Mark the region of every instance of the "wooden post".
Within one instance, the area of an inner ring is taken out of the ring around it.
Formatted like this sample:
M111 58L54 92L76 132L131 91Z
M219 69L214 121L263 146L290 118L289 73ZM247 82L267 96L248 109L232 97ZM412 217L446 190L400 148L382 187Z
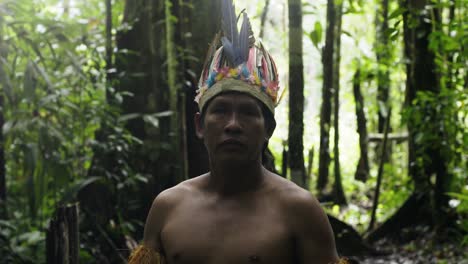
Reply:
M55 215L51 221L46 232L46 258L48 264L79 264L79 228L78 219L79 213L78 208L78 204L72 204L74 205L62 206L58 208Z

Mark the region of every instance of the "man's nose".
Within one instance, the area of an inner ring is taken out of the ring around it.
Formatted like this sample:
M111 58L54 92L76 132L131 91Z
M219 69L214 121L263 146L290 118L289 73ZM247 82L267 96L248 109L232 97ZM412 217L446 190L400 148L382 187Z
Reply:
M237 133L241 132L241 128L242 129L238 114L236 113L230 113L228 121L225 127L225 131L229 133Z

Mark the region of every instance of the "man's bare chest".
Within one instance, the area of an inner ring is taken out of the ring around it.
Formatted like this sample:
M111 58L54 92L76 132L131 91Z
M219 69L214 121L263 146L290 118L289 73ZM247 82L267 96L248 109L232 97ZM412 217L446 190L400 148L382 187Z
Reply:
M291 235L280 211L274 205L260 204L242 206L238 204L233 205L225 204L213 206L199 205L195 203L181 206L171 214L161 233L161 241L169 263L202 263L206 264L215 263L292 263L293 244Z

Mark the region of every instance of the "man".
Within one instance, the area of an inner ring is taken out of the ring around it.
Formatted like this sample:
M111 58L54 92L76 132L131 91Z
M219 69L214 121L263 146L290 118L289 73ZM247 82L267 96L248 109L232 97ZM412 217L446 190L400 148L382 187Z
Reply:
M235 20L234 9L229 0L223 0L224 34L222 48L216 49L219 39L215 40L209 53L200 81L200 89L196 100L199 104L200 111L195 117L197 135L203 139L209 155L210 172L182 183L159 194L154 201L146 221L143 244L130 256L130 263L176 263L213 264L266 263L270 264L315 263L320 264L341 263L336 252L333 234L327 218L316 199L307 192L293 183L265 169L262 165L262 153L275 127L274 112L278 90L278 75L272 58L262 45L256 45L250 33L250 24L244 13L244 22L240 34L232 30ZM234 21L225 18L233 17Z

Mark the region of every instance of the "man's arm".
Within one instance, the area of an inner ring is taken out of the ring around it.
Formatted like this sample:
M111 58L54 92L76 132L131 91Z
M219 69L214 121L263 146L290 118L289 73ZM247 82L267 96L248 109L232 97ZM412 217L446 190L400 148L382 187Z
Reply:
M163 249L160 238L160 233L167 214L170 207L170 195L168 191L165 191L158 195L154 200L146 220L144 231L144 238L142 244L135 249L130 256L129 260L129 264L162 264L166 263L163 254Z
M324 264L337 263L345 263L340 261L336 249L333 232L327 217L317 200L307 191L300 190L291 195L288 200L290 215L290 221L294 236L295 242L296 254L297 258L301 264L312 263Z

